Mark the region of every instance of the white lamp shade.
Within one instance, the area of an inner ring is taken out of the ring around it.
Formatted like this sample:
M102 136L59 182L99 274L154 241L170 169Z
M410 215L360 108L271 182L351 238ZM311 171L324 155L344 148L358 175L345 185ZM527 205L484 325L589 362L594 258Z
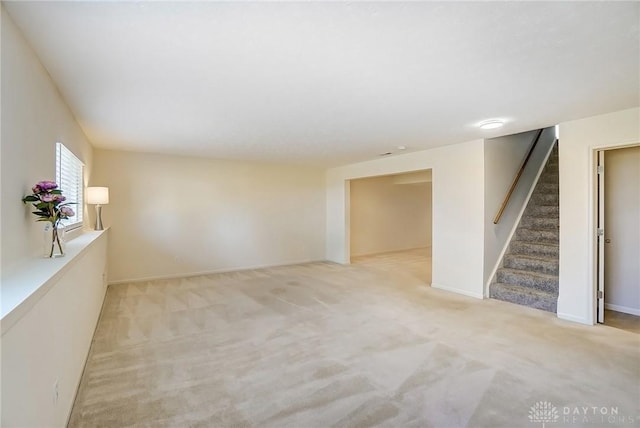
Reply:
M94 205L104 205L109 203L109 187L87 187L87 204Z

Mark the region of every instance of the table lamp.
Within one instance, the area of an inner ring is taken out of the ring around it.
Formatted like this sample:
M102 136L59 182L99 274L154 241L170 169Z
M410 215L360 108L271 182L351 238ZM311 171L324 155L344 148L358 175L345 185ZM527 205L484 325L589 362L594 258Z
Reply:
M96 205L96 217L95 230L99 231L104 230L101 217L101 213L102 205L109 204L109 191L108 187L87 187L87 204Z

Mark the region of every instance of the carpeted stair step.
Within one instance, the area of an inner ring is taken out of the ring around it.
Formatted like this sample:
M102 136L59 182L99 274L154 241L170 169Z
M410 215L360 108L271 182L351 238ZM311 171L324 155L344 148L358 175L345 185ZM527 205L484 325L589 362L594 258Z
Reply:
M490 297L496 299L508 302L522 305L555 313L557 310L557 295L555 294L513 284L501 283L493 283L490 288Z
M520 227L516 230L515 239L517 240L542 243L557 244L559 240L559 233L557 229L553 230L549 229L537 229L531 228Z
M543 183L538 183L535 189L535 193L542 193L551 194L549 193L558 194L559 192L559 183L555 182L545 182Z
M559 269L559 264L557 258L537 256L512 254L507 254L504 259L504 268L534 272L552 275L558 275Z
M521 241L512 241L510 245L508 254L537 256L546 257L553 257L557 258L559 255L559 244L549 244Z
M514 269L500 268L497 273L497 282L524 286L551 293L558 293L558 277L555 275L551 275Z
M539 178L539 183L552 183L559 184L559 171L557 166L553 167L545 167L542 172Z
M525 211L525 215L532 216L540 216L551 217L549 216L559 217L559 206L543 205L535 205L529 204Z
M538 229L549 229L554 230L558 229L559 225L559 217L532 216L528 215L522 217L520 225L525 228Z
M532 195L529 203L540 205L547 205L558 206L559 202L559 195L552 193L540 193L534 192Z
M556 171L556 173L547 173L543 172L543 173L539 179L539 183L559 183L559 175Z

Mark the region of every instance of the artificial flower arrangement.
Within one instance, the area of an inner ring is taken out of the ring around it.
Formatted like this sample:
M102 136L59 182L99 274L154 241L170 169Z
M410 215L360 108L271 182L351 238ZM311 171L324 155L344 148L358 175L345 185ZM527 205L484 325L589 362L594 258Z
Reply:
M52 227L52 239L49 257L54 257L54 251L55 245L57 245L61 256L65 254L60 240L59 231L60 221L74 216L75 214L72 208L67 205L74 204L70 202L65 202L66 198L62 195L62 191L58 188L58 184L52 181L40 181L32 187L33 193L24 197L22 200L25 204L31 202L36 209L33 213L39 218L35 221L43 221L50 222Z

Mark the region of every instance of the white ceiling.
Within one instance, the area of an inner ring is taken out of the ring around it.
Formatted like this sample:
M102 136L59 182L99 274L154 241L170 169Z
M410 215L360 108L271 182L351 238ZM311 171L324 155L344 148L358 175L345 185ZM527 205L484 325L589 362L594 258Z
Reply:
M235 159L281 161L330 166L375 158L399 145L408 146L405 152L530 130L564 121L639 106L640 2L408 2L372 3L346 2L259 3L233 2L53 2L4 2L6 9L31 43L70 106L91 142L97 147ZM481 131L473 125L491 117L505 118L508 124L498 131Z

